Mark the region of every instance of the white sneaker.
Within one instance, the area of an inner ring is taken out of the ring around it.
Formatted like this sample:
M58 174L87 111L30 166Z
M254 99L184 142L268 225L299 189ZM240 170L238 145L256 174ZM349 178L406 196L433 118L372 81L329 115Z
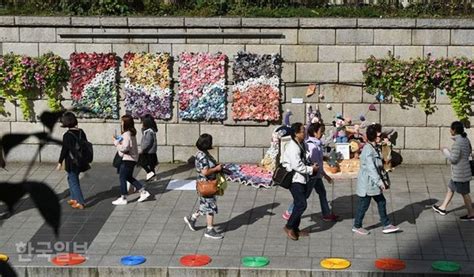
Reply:
M155 173L154 172L150 172L146 174L146 181L148 181L152 179L155 175Z
M140 193L140 196L138 200L137 201L137 202L141 202L145 201L148 197L150 197L151 194L148 191L144 190Z
M119 198L111 203L114 205L126 205L128 203L126 198L120 197Z
M389 226L385 226L382 231L385 234L393 233L399 231L400 229L399 227L392 225L387 225Z

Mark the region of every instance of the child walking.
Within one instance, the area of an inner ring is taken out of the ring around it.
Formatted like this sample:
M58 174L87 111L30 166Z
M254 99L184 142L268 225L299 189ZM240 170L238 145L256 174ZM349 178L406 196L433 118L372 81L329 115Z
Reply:
M157 132L157 126L153 118L149 113L142 118L142 128L141 151L139 157L139 164L147 173L146 177L146 181L152 180L151 179L156 176L155 169L158 163L157 154L157 140L156 136Z

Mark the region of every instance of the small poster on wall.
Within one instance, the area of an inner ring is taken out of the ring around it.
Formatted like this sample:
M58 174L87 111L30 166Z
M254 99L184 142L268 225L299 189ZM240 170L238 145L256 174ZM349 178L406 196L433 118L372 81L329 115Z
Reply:
M336 152L338 152L342 154L344 159L350 159L350 147L349 143L337 143L335 144L336 148Z

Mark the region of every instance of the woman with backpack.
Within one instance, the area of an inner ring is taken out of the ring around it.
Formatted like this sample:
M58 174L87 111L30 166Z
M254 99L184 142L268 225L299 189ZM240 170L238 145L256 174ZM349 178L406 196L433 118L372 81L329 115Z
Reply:
M156 140L157 126L153 118L149 113L142 118L142 128L141 151L139 157L139 162L141 166L147 173L146 177L146 181L151 180L155 175L155 168L158 164L157 153L157 138Z
M87 171L90 167L89 163L84 163L78 160L76 147L80 142L82 140L87 141L87 137L83 130L77 127L78 123L76 116L71 112L65 112L61 119L62 124L61 127L69 129L63 134L63 142L57 167L57 171L61 170L64 161L64 168L67 173L67 177L71 198L71 199L66 202L74 209L85 209L85 200L80 186L79 173Z
M434 205L432 207L436 212L443 216L447 214L447 208L456 192L462 195L467 211L466 215L460 217L460 221L474 221L474 210L472 206L472 201L470 195L470 182L472 178L471 168L469 159L472 152L472 146L465 132L462 122L456 121L451 124L450 133L454 142L454 143L450 152L446 147L442 148L442 152L451 164L452 175L444 201L440 206Z
M140 193L140 196L137 202L144 202L150 195L150 193L144 189L143 184L133 177L133 172L138 160L138 149L136 137L137 132L134 126L134 121L132 115L125 115L121 117L121 126L122 132L121 136L114 137L113 142L117 150L118 154L122 159L118 170L119 174L121 196L116 200L111 203L114 205L125 205L128 203L127 198L128 193L127 186L127 181L131 183Z

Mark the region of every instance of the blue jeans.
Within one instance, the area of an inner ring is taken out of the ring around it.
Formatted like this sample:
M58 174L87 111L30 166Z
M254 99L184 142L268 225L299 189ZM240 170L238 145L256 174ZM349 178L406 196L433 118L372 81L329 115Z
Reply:
M390 225L390 220L387 215L386 210L386 200L383 194L378 194L380 195L372 196L359 197L359 201L355 218L354 223L354 227L357 228L362 228L362 222L366 212L369 208L371 199L373 198L377 203L380 220L384 227Z
M126 181L130 182L137 190L140 190L143 186L140 182L133 177L133 173L136 162L132 161L122 161L119 168L119 175L120 185L121 195L125 197L128 193Z
M67 178L70 192L72 200L76 200L79 204L84 205L85 201L80 187L79 176L79 172L71 171L67 173Z
M307 196L305 197L309 198L311 195L313 188L314 188L319 197L320 204L322 213L323 216L327 216L331 213L330 208L327 200L327 196L324 184L321 178L317 178L315 179L311 179L309 183L308 181L307 188ZM292 213L294 207L294 203L291 203L288 208L288 213Z
M290 217L287 222L286 227L295 231L299 231L299 226L301 221L301 217L306 209L307 207L307 202L306 198L307 192L307 185L298 183L292 183L289 189L293 197L293 201L294 205L293 211Z

